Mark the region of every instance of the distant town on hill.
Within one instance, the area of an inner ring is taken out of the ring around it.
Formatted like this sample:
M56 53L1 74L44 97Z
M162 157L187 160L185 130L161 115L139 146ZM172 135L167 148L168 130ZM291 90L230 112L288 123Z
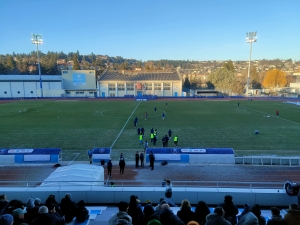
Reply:
M44 53L40 52L41 75L61 75L61 70L95 70L98 79L105 70L118 70L129 74L139 72L152 72L171 71L180 68L179 71L182 76L183 81L189 82L187 87L197 87L210 88L211 75L216 73L223 68L226 63L230 64L230 69L241 85L234 85L243 87L247 79L249 61L232 61L229 59L226 61L212 60L206 61L184 60L166 60L168 59L143 61L134 59L127 59L120 56L113 57L105 55L97 55L92 53L88 55L82 55L78 51L66 54L62 52L50 52ZM261 60L251 60L251 88L261 88L264 80L268 71L277 70L285 74L286 80L283 84L284 87L289 87L290 83L297 82L297 76L293 75L300 75L300 61L294 61L291 59L274 59L270 60L265 59ZM35 50L28 54L14 54L0 55L0 75L38 75L37 56Z

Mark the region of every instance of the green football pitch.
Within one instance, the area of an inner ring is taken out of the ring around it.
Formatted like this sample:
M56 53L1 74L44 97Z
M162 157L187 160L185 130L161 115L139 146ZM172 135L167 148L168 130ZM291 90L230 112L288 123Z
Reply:
M144 149L139 143L137 131L133 123L134 118L138 116L138 125L145 128L145 140L150 140L149 136L151 128L157 129L158 133L157 147L162 147L161 140L162 136L167 134L168 129L172 129L173 135L179 135L179 147L216 148L233 148L237 156L256 155L270 155L293 156L300 155L300 107L283 101L237 100L221 100L216 99L206 100L164 99L144 102L137 102L133 100L44 100L30 100L3 102L0 106L0 148L46 148L53 147L63 149L63 160L87 160L87 150L96 147L112 147L112 159L116 160L122 151L127 160L133 160L135 152ZM169 147L174 147L173 141L169 140ZM161 117L163 112L167 113L165 119ZM279 110L279 118L275 114L275 110ZM259 130L259 134L254 134L255 130ZM149 119L145 120L146 111ZM155 114L154 110L155 106L157 110Z

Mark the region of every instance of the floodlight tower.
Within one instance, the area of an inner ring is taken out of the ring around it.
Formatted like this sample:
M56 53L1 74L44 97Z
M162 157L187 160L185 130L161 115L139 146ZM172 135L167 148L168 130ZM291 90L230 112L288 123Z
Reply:
M41 74L40 61L38 47L39 44L42 44L43 40L42 39L42 35L40 34L32 34L32 39L31 37L32 43L32 44L36 44L37 51L38 65L39 74L40 80L40 86L41 96L43 99L43 92L42 81Z
M250 55L249 59L248 72L247 85L246 92L246 96L250 95L249 94L249 90L250 76L250 69L251 59L252 47L252 43L257 41L257 35L256 37L257 32L249 32L247 33L246 34L246 42L249 43L250 43Z

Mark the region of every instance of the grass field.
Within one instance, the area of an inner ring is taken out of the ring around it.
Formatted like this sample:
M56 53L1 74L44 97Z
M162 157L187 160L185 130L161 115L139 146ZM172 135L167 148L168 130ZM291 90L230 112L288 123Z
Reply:
M161 137L167 133L169 127L179 138L179 147L223 147L234 148L236 155L300 155L300 107L280 101L210 100L168 100L168 106L166 109L166 100L160 100L144 102L127 101L79 100L68 101L64 100L33 100L13 101L8 103L0 104L0 148L40 148L54 147L63 148L64 160L73 160L76 155L76 160L87 160L87 150L96 147L112 147L112 158L117 159L121 151L125 154L126 159L133 159L135 152L142 149L139 143L137 132L132 122L136 115L139 119L137 124L145 128L145 139L148 139L151 127L158 130L158 139L157 146L161 147ZM162 121L161 114L166 111L166 118ZM278 118L274 115L277 108L280 113ZM148 112L148 120L144 119L144 113ZM259 135L254 134L255 129L260 131ZM168 146L174 146L172 140ZM236 107L238 101L240 102L240 107ZM154 107L158 107L155 115Z

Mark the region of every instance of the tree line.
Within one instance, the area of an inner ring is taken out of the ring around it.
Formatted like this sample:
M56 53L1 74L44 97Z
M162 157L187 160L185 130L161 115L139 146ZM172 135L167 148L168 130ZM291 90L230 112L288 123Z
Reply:
M204 81L205 83L205 88L212 89L216 89L224 93L233 94L231 93L241 94L245 93L248 76L247 72L241 75L243 76L237 76L235 68L233 62L230 60L224 63L223 63L222 67L213 72L208 76L208 80ZM250 67L250 76L249 89L258 89L265 88L270 89L274 92L276 88L284 87L287 85L288 81L286 74L282 71L278 69L274 69L263 72L259 74L255 66ZM183 87L187 89L195 89L201 87L203 87L203 80L190 79L186 77L183 83ZM289 81L294 81L293 79Z
M64 62L65 65L71 64L73 70L88 69L95 69L98 73L106 69L113 70L134 70L137 68L148 71L158 70L168 71L180 67L183 69L197 69L200 65L198 61L186 60L169 60L165 59L159 60L152 60L144 62L140 60L130 59L125 59L120 56L113 57L97 55L93 53L86 55L79 54L79 51L66 54L62 52L52 52L50 51L46 53L39 52L41 69L41 73L44 75L59 75L62 73L58 68L58 62ZM231 92L239 94L243 94L245 90L245 86L247 81L247 75L246 73L238 77L233 63L230 59L229 61L223 63L222 67L214 71L207 77L207 81L205 83L206 88L214 88L226 92ZM10 74L19 75L33 75L38 74L37 55L35 51L28 54L14 54L0 55L0 75ZM270 70L262 73L258 73L256 67L252 65L250 72L250 88L258 89L261 88L269 88L273 89L286 86L287 83L293 81L288 79L285 73L279 69ZM183 87L188 89L190 88L194 89L203 86L203 81L186 78L183 83Z

